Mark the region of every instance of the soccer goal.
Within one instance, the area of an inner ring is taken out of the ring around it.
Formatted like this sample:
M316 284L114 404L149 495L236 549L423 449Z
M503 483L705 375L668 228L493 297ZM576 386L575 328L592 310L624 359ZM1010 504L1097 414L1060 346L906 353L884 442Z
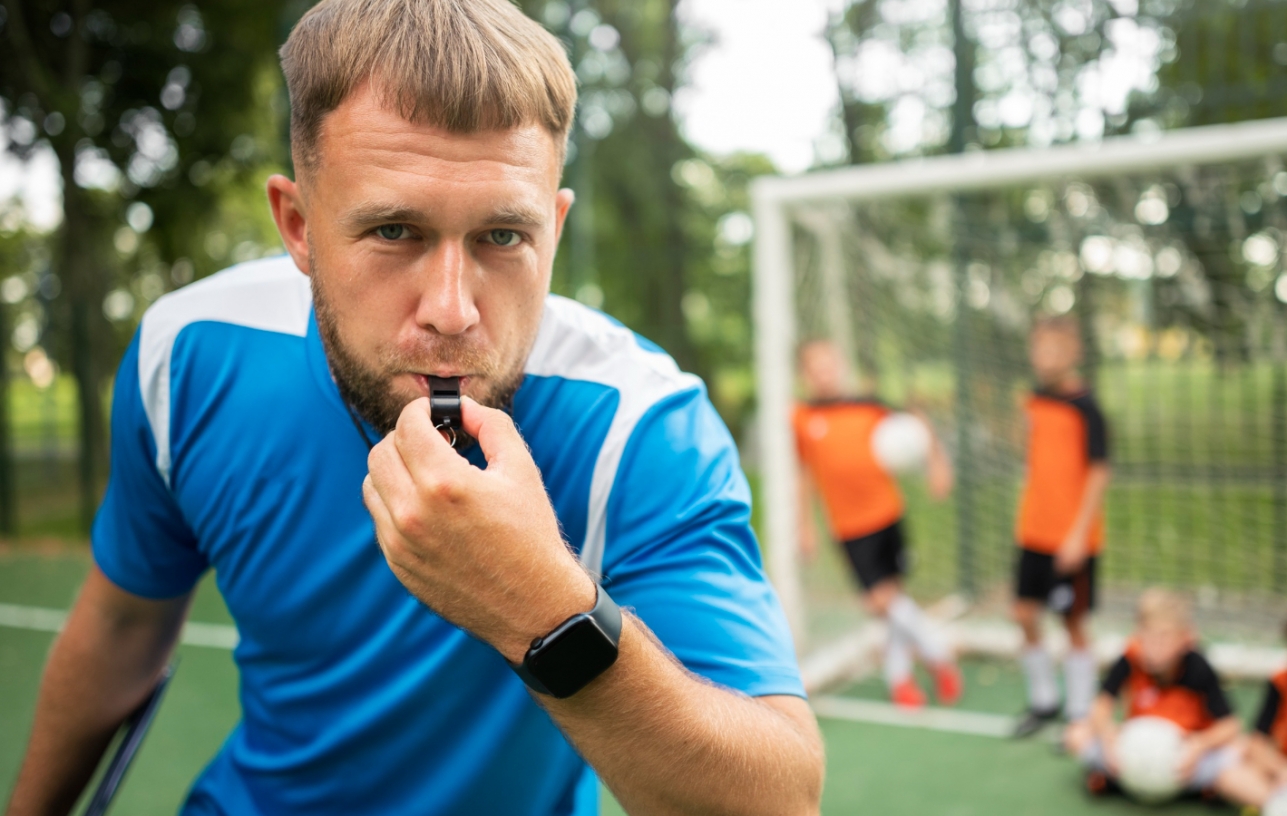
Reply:
M1114 479L1107 502L1107 537L1101 568L1101 629L1126 624L1134 595L1145 585L1162 584L1191 593L1207 639L1231 644L1241 663L1226 669L1255 675L1271 666L1278 653L1243 649L1274 646L1287 608L1287 180L1287 118L1040 149L1008 149L761 179L754 185L756 366L758 379L757 446L750 466L758 471L767 562L806 660L838 642L851 652L873 642L834 547L809 564L797 557L797 476L789 416L799 388L794 354L800 341L828 337L841 348L856 376L886 402L923 408L952 453L958 479L951 499L935 504L915 477L903 479L913 560L910 589L927 604L950 597L969 612L956 631L963 648L1004 649L1018 642L1004 627L1014 549L1014 517L1023 468L1021 394L1030 387L1025 341L1032 319L1041 313L1075 315L1086 347L1085 371L1110 422Z

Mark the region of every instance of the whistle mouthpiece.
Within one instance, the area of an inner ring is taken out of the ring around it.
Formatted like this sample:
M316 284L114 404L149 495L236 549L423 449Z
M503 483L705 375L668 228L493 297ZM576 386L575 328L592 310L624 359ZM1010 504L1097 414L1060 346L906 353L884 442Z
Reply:
M431 420L438 430L454 432L462 428L460 377L441 378L431 375L427 377L429 389L430 410Z

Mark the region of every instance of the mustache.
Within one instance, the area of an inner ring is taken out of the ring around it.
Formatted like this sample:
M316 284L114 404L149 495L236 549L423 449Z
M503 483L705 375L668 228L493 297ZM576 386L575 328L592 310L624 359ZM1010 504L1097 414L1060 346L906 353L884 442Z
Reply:
M449 369L477 376L495 375L500 367L495 355L480 347L475 342L459 337L439 337L431 340L423 340L410 347L402 346L390 346L380 350L379 357L379 367L387 374L408 372L415 373L427 373L437 370Z

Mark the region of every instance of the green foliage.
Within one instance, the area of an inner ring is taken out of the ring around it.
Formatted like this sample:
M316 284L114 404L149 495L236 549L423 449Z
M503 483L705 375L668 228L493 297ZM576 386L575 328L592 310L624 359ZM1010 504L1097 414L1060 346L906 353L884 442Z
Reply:
M102 296L118 286L129 293L136 308L124 310L118 297L116 341L104 349L108 369L119 354L143 308L163 292L251 253L242 243L273 244L262 206L244 207L247 190L262 180L264 166L283 166L285 99L274 60L284 3L258 3L240 0L201 4L174 2L108 2L87 3L74 18L62 3L12 3L0 32L8 46L0 54L0 96L16 151L26 156L47 145L58 155L65 188L65 206L81 205L92 237L79 236L92 266L92 281L65 280L69 295ZM70 353L55 312L48 343L65 362ZM233 216L229 210L245 210L246 216Z
M680 365L705 377L722 416L737 431L751 405L748 182L754 175L775 172L769 160L757 156L702 157L682 136L670 102L684 82L686 65L704 41L704 34L679 27L672 0L601 0L595 3L528 0L522 7L564 39L581 83L579 110L565 180L578 194L555 268L554 290L581 299L610 313L675 356Z
M196 4L170 1L88 0L75 4L10 0L0 9L0 111L14 151L24 158L45 150L56 158L62 183L62 225L50 239L49 268L33 270L41 296L22 306L41 322L39 342L78 382L79 472L82 524L87 526L94 510L106 459L106 431L99 394L131 331L141 305L214 266L193 250L210 246L204 234L219 213L219 198L243 185L252 169L283 158L280 134L284 108L273 68L284 4L233 0ZM108 317L126 324L114 331Z
M1287 115L1287 3L1280 0L1249 0L1241 3L1228 0L1187 0L1175 4L1166 18L1167 34L1156 92L1136 98L1131 111L1131 120L1151 119L1164 127L1212 124Z

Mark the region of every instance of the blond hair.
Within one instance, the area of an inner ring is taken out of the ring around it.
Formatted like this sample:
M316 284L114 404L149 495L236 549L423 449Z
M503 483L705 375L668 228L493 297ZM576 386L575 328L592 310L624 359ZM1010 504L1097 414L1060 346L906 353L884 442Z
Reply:
M1137 603L1137 620L1142 627L1157 624L1165 624L1187 630L1192 628L1192 620L1190 606L1185 598L1169 590L1154 587L1143 591Z
M1080 341L1081 329L1078 319L1071 315L1042 315L1036 318L1032 325L1031 333L1048 332L1067 335Z
M279 53L290 99L292 152L297 165L314 166L322 121L354 90L369 80L379 99L412 123L429 124L458 134L534 125L543 126L555 139L561 157L576 105L576 79L561 43L507 0L322 0L302 17Z

